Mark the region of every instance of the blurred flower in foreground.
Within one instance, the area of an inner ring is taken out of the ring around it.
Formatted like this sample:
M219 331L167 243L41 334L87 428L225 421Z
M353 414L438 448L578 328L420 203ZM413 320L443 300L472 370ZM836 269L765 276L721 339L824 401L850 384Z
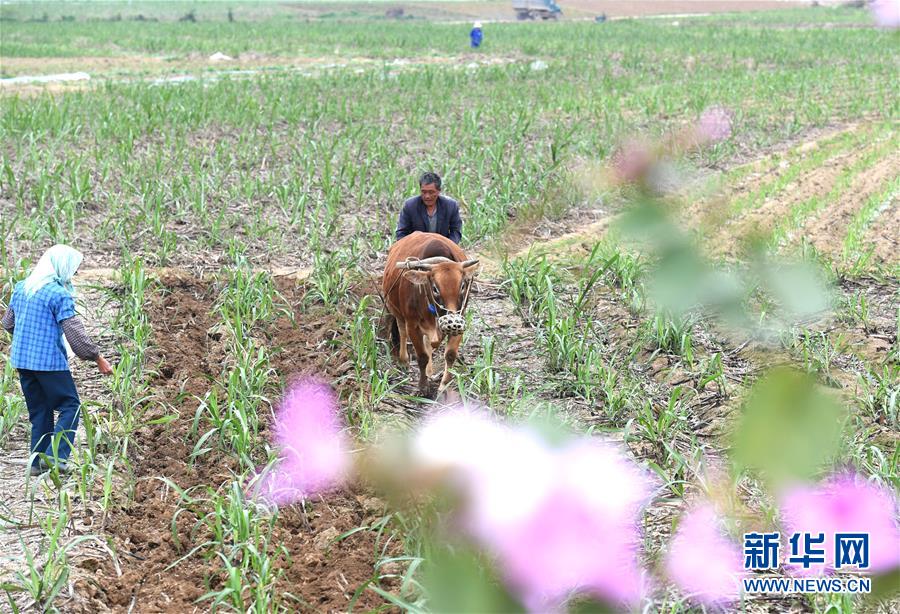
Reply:
M696 127L697 135L701 143L716 143L725 140L730 136L732 123L730 114L722 107L715 106L707 109L702 113Z
M257 485L257 493L262 497L276 504L287 504L338 485L342 482L349 468L349 445L338 414L338 405L333 391L328 385L311 379L302 379L289 386L282 402L276 412L274 441L281 450L281 460L271 471L262 475Z
M839 446L846 410L834 397L823 390L812 376L792 369L778 368L760 378L753 386L742 409L742 415L733 436L732 455L738 467L756 469L764 481L777 492L786 486L817 477L830 470L832 460Z
M640 540L639 511L651 496L652 483L645 473L613 447L592 438L579 437L554 447L530 427L509 427L472 408L457 408L436 414L419 430L413 445L414 460L425 470L441 470L464 501L459 519L461 529L491 555L510 589L534 612L556 609L572 594L587 595L612 604L635 604L643 593L643 580L636 553Z
M677 191L682 182L678 169L672 164L672 160L678 155L721 142L728 138L732 131L732 123L731 114L724 107L714 106L703 111L696 121L656 142L635 138L624 142L613 154L608 175L614 185L633 184L648 192L660 194Z
M740 578L745 575L742 563L742 553L739 547L725 536L718 518L712 505L706 504L687 513L682 519L676 534L671 543L666 561L667 572L670 578L683 590L698 601L708 605L720 605L737 599L740 594Z
M656 164L658 155L648 142L634 139L625 143L613 154L611 167L614 183L629 183L638 182L647 175L652 167Z
M786 534L790 537L794 532L818 534L824 532L825 542L817 547L824 548L828 562L833 560L835 549L834 533L869 533L869 571L874 574L900 569L900 531L896 522L897 502L893 494L884 488L865 482L862 478L849 473L835 476L823 485L815 486L801 486L788 490L781 498L781 512ZM824 564L814 564L806 570L801 566L788 566L791 570L799 575L822 575L830 571Z
M874 0L869 4L869 8L877 24L882 27L889 28L900 28L900 0Z
M698 241L697 229L704 230L705 222L698 220L683 228L686 219L677 217L678 202L691 197L699 181L691 178L688 166L678 161L680 156L724 141L733 134L733 111L721 106L709 106L695 120L655 141L633 138L622 143L601 175L608 184L629 188L625 195L632 203L617 219L613 229L621 232L621 239L649 259L645 277L648 302L663 318L682 323L689 322L701 311L716 318L729 333L752 335L762 342L780 343L782 333L795 323L824 314L831 305L826 279L812 263L794 263L773 257L767 252L775 246L765 242L741 241L733 247L750 253L741 266L728 266L710 259ZM720 246L717 250L730 251L733 246Z

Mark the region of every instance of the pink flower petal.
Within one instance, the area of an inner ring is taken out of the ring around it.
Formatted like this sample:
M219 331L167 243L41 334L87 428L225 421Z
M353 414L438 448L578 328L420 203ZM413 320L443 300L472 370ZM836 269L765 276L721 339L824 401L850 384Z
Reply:
M635 604L643 592L643 580L637 557L640 511L653 490L648 476L613 446L588 438L575 439L560 447L553 447L528 426L510 427L474 409L455 409L439 413L422 426L413 445L415 461L429 468L439 467L451 470L453 484L464 497L458 526L492 556L508 585L528 608L540 612L556 609L573 593L590 594L615 604Z
M287 504L339 485L344 479L350 464L349 447L338 412L338 405L333 391L328 385L311 379L303 379L289 386L277 411L274 432L274 441L281 450L281 460L273 470L261 478L258 488L260 495L276 504Z
M803 486L792 489L781 498L781 512L787 540L794 533L824 533L825 539L824 544L815 546L824 549L827 564L813 564L807 569L798 564L785 566L798 575L824 575L830 573L835 554L835 533L869 533L869 571L875 573L886 572L900 567L900 531L896 522L897 500L891 492L851 474L842 474L819 486ZM790 547L787 543L782 559L787 561L791 554Z
M723 107L712 107L705 110L701 115L697 125L697 133L701 142L708 142L715 143L726 139L730 136L731 132L732 123L730 114Z
M648 143L640 140L633 140L624 144L614 155L612 161L612 168L615 179L622 183L642 182L657 161L657 157Z
M873 0L869 5L870 10L876 23L880 26L886 28L900 28L900 0Z
M527 522L493 537L488 545L500 564L503 574L531 608L542 612L557 607L572 593L590 593L616 604L633 604L639 600L642 590L642 582L637 557L640 534L635 517L619 518L600 513L578 493L561 488L550 492L541 505Z
M697 600L708 605L721 605L737 599L740 595L741 579L744 575L742 553L738 545L725 537L714 509L710 504L693 510L684 516L671 543L666 561L667 574L681 589Z

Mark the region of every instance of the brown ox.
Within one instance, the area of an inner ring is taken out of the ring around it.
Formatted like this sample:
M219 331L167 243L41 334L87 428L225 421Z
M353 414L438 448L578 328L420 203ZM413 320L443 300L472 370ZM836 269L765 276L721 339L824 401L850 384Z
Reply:
M392 348L402 364L408 364L407 340L412 340L420 370L419 394L426 397L428 378L433 375L432 353L440 344L444 336L449 336L445 352L445 366L438 393L445 389L450 380L450 370L457 357L465 322L462 312L469 288L476 271L477 260L466 260L465 253L454 243L441 235L431 233L415 232L397 241L390 249L382 283L386 307L395 320L391 324Z

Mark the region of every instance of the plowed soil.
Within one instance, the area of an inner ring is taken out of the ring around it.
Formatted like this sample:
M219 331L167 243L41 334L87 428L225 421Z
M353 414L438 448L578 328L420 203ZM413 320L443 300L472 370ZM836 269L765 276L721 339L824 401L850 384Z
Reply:
M587 13L598 14L604 13L611 17L630 17L660 15L673 15L707 13L740 12L779 9L794 6L809 6L808 2L771 0L754 0L750 1L732 0L603 0L566 0L563 6Z
M740 257L754 241L768 239L777 228L790 223L793 215L800 216L782 243L797 246L804 239L826 257L840 259L844 240L854 217L873 195L881 193L889 183L897 178L900 158L887 137L876 138L867 136L874 128L869 124L858 124L838 128L807 142L794 144L791 156L779 151L747 163L748 172L732 185L725 186L723 193L689 204L683 217L686 223L704 229L708 242L703 245L712 253L732 258ZM874 261L887 264L896 261L896 251L900 241L897 230L899 219L895 194L889 197L866 231L863 243L874 248ZM798 173L791 181L776 189L771 187L810 155L816 155L825 142L848 136L858 140L828 153L821 163ZM732 207L736 200L756 193L769 193L767 197L736 213Z
M137 479L133 504L111 515L106 529L118 552L123 573L119 578L111 564L102 565L75 586L82 598L81 611L188 612L209 610L209 602L196 603L208 591L218 589L222 578L218 559L192 555L181 564L168 567L204 540L203 530L192 534L198 516L185 512L177 518L177 542L170 526L178 505L178 495L157 478L165 477L184 489L205 485L214 488L230 481L237 462L216 450L199 457L192 466L188 461L195 442L188 436L197 402L220 372L224 351L211 331L214 321L210 313L216 293L210 282L183 275L163 279L164 290L156 293L148 306L159 360L159 375L152 382L158 409L149 410L147 421L164 414L162 402L178 410L180 418L168 424L143 427L137 437L139 450L132 462ZM346 611L355 591L375 574L375 553L379 551L373 532L359 531L344 540L333 541L342 533L375 521L385 513L381 502L361 490L351 489L281 510L271 543L284 547L289 556L277 558L277 566L285 571L275 590L298 597L299 602L284 601L296 610L321 612ZM312 316L295 309L296 326L284 317L264 333L272 347L282 348L271 362L282 377L314 371L333 381L341 375L345 357L341 351L320 353L317 348L335 327L327 316ZM383 603L373 592L363 592L355 606L365 611ZM289 280L280 289L287 298L295 300L300 290Z
M900 174L900 152L894 152L879 160L869 169L857 176L843 198L839 202L823 211L803 227L800 234L808 238L819 252L835 257L840 256L842 241L854 216L872 195L878 193L886 183ZM874 241L880 258L886 260L889 253L896 255L900 233L900 221L897 217L896 202L893 209L883 212L881 218L871 227L877 237Z

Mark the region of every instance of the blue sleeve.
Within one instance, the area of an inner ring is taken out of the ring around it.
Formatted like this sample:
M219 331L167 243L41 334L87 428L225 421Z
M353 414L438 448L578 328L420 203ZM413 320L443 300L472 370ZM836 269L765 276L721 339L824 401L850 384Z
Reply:
M51 302L51 306L56 322L58 323L75 316L76 314L74 301L71 295L66 292L62 292Z
M395 239L399 240L408 235L412 232L410 216L408 212L405 204L401 211L395 234Z
M461 234L462 224L458 204L452 208L449 226L449 237L454 243L459 244L461 241Z

